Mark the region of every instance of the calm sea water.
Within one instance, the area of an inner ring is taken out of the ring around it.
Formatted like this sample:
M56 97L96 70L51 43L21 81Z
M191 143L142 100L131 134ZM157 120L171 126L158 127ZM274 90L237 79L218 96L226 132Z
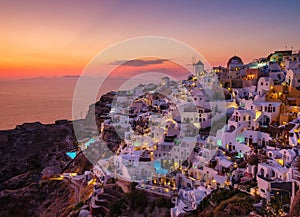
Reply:
M15 128L16 125L26 122L32 122L39 121L43 123L51 123L58 119L72 119L72 101L74 89L78 78L39 78L37 79L32 79L13 81L0 81L0 129L10 129Z

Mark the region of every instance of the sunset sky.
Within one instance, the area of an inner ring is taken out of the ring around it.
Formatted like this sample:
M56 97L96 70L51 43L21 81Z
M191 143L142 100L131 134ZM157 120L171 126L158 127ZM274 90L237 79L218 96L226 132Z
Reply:
M225 65L227 60L234 55L238 55L246 62L258 57L265 56L277 49L293 48L300 49L300 18L300 1L263 1L259 0L243 1L222 0L218 1L185 1L181 0L163 1L142 1L138 0L116 1L63 1L53 0L49 1L33 0L26 1L1 1L0 6L0 22L1 26L0 43L0 79L13 79L46 76L80 75L84 68L91 59L105 48L128 38L151 35L169 37L183 42L194 48L206 58L211 65ZM191 57L187 57L186 64L191 63Z

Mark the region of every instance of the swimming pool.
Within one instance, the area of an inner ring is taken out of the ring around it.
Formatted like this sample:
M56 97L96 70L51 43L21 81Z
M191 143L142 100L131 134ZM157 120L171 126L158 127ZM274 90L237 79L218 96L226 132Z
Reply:
M67 152L66 155L72 159L74 159L76 157L77 153L78 152Z
M161 168L161 164L160 160L154 160L154 167L155 169L157 174L162 174L163 175L168 174L168 170L166 169Z

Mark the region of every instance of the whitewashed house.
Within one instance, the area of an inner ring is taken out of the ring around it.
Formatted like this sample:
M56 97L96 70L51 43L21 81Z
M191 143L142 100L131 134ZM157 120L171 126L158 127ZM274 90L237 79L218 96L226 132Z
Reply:
M292 69L288 70L286 75L285 80L287 84L293 87L297 87L296 88L300 87L300 69L298 66L296 69Z

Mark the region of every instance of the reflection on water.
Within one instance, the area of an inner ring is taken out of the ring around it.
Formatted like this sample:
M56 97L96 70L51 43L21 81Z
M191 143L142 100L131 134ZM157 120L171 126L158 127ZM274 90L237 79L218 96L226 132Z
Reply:
M77 81L77 78L55 78L51 79L41 78L36 79L32 79L13 81L0 81L0 99L1 103L0 112L1 112L0 119L0 129L7 129L14 128L17 124L21 124L25 122L30 122L39 121L43 123L51 123L58 119L71 119L72 103L73 91Z
M15 126L22 123L39 121L42 123L52 123L56 120L61 119L72 119L72 102L74 90L77 82L78 77L67 77L63 78L38 78L13 81L0 81L0 100L1 104L0 109L0 129L10 129L15 128ZM82 114L83 119L86 114Z

